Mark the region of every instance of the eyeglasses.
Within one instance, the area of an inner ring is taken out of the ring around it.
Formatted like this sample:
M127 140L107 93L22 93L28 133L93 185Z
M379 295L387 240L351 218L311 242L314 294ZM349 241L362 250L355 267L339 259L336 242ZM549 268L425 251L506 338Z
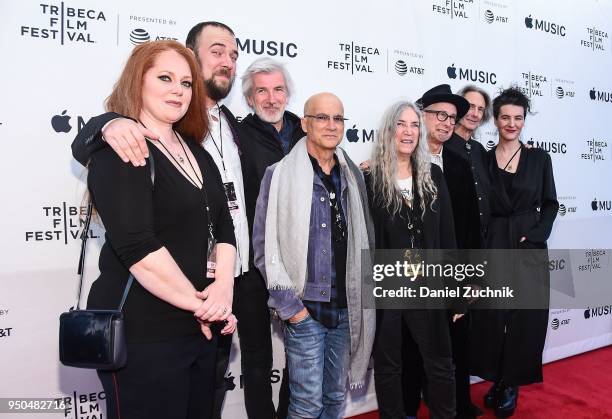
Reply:
M448 119L450 119L450 123L451 125L455 125L456 124L457 116L455 115L450 115L446 112L444 111L430 110L423 110L423 112L432 114L436 114L438 121L443 122L447 120Z
M305 118L314 118L317 123L321 124L325 124L328 123L331 119L336 124L344 124L344 122L349 119L347 119L340 115L332 116L325 114L319 114L315 115L304 115Z

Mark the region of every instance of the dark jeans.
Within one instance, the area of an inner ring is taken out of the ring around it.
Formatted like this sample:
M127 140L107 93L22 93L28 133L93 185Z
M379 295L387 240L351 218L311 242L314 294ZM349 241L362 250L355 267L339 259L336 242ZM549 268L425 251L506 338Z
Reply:
M377 399L381 419L396 419L403 418L405 414L403 401L402 372L404 368L411 368L413 373L418 374L418 367L403 365L402 358L402 324L406 325L419 348L423 361L423 365L426 377L428 392L428 405L432 419L455 419L455 394L454 371L451 354L436 355L433 345L432 334L441 332L431 327L427 310L377 310L377 334L374 349L374 374Z
M268 291L264 281L256 268L251 267L249 272L235 279L233 311L238 320L238 330L240 341L242 379L244 386L244 393L245 405L248 417L252 419L274 419L275 411L272 399L271 374L272 364L272 348L270 314L268 306ZM221 337L217 354L217 364L214 418L219 419L225 393L227 389L225 379L231 347L231 337ZM289 394L287 379L288 374L284 373L279 396L279 406L277 417L281 419L286 416Z
M167 341L151 343L128 344L128 361L126 367L114 372L106 371L97 371L106 395L107 419L210 419L212 407L216 343L216 338L209 342L202 334L189 336L177 338Z
M403 367L402 374L403 396L404 406L406 416L416 416L421 403L422 393L425 383L425 374L423 368L423 361L418 346L412 336L408 327L403 323L402 332L402 363Z

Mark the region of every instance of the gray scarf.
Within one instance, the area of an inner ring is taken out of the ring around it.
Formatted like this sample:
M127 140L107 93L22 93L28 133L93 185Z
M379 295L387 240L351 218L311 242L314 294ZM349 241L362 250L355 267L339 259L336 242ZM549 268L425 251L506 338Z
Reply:
M307 272L307 260L311 202L314 172L306 148L305 136L294 147L290 153L277 164L271 180L266 217L265 239L265 261L267 282L269 290L290 289L302 298ZM369 250L374 248L374 232L368 205L364 180L359 168L351 161L343 150L338 148L337 155L341 170L347 182L347 206L345 210L348 232L346 275L346 288L350 335L350 364L349 381L351 389L363 386L373 344L375 329L375 309L363 309L362 286L370 289L371 279L371 262ZM365 295L372 295L368 290Z

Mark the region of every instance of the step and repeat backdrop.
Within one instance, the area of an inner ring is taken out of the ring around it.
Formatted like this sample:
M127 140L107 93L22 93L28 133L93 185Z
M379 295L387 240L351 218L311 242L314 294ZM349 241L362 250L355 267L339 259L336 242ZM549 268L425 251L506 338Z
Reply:
M64 398L68 408L56 417L105 418L104 394L94 372L60 366L57 347L58 315L73 304L77 283L76 268L82 223L85 170L72 160L70 142L89 118L102 112L104 103L133 45L150 40L175 39L183 42L189 29L200 20L219 20L236 31L239 53L237 82L225 103L241 118L250 111L241 95L239 75L256 58L269 55L287 64L296 88L288 109L301 114L304 100L317 91L333 91L344 101L347 124L343 145L356 162L367 159L381 114L391 102L405 97L414 100L435 84L448 83L456 90L471 82L493 94L514 84L531 97L535 113L527 117L523 140L548 151L552 156L560 208L549 246L558 249L575 249L555 253L550 262L553 284L561 280L560 292L579 294L592 278L610 277L610 251L612 247L612 166L610 121L612 114L612 3L598 0L571 1L453 0L320 1L301 2L232 0L224 2L177 0L166 2L102 0L4 0L0 3L3 99L0 103L0 142L3 156L0 168L4 201L0 208L2 227L0 278L0 397ZM552 307L545 356L547 362L612 343L612 306L599 301L592 305L586 302L583 307ZM227 378L229 388L223 418L245 418L238 346L236 339ZM350 395L346 416L377 408L371 377L367 389ZM87 262L88 287L97 275L97 255L104 236L100 226L93 226ZM275 325L275 361L270 380L278 391L284 364L282 340ZM496 128L490 123L479 130L477 139L490 149L497 141Z

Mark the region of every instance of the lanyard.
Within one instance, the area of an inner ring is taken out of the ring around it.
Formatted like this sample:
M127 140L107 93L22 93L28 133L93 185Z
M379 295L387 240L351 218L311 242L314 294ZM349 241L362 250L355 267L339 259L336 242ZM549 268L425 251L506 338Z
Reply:
M210 130L209 131L209 135L218 153L221 158L221 161L223 170L227 178L227 173L224 161L223 149L222 126L221 110L217 102L216 104L218 111L218 121L220 141L220 145L217 145L217 144Z

